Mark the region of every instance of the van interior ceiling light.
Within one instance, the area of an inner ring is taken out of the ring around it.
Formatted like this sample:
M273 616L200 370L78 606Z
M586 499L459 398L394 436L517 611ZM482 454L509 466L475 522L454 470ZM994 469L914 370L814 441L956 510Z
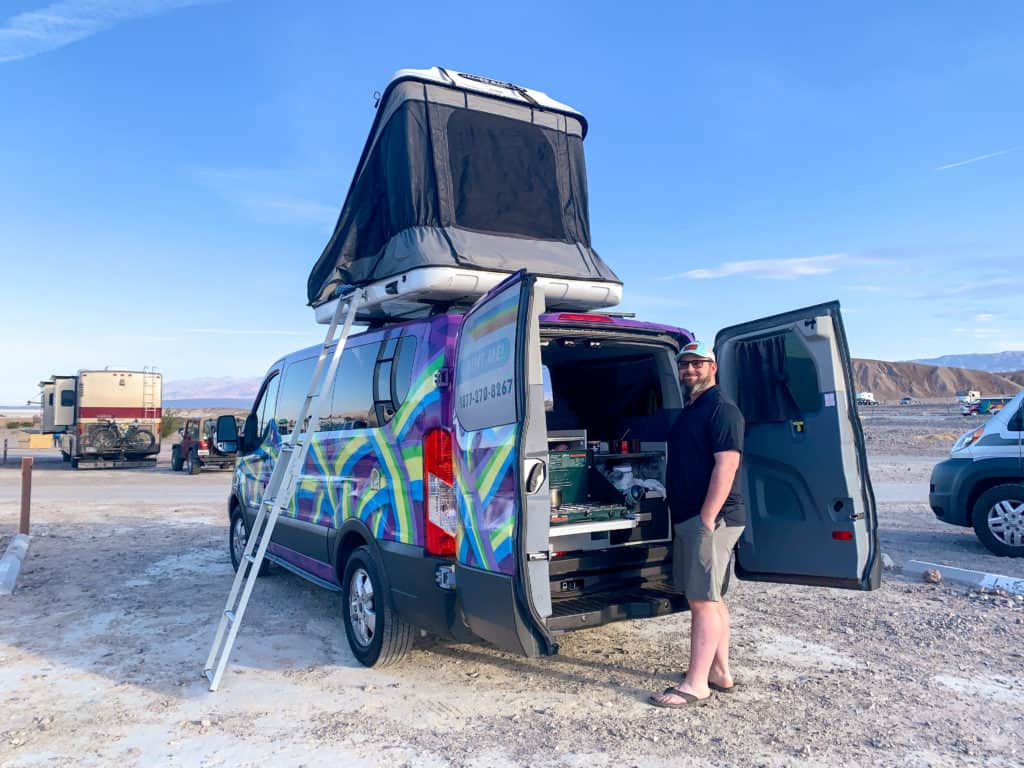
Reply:
M449 431L439 428L431 431L424 437L423 454L425 490L425 512L424 516L425 546L429 554L443 556L454 556L456 549L455 535L458 517L454 488L454 477L452 455L452 437Z
M601 342L597 340L587 340L587 347L592 349L601 348Z

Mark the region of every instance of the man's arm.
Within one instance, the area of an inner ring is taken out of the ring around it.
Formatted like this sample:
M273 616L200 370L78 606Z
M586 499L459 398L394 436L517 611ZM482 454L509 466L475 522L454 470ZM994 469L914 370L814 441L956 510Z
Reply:
M703 523L709 530L714 530L716 519L732 488L734 480L740 464L741 452L736 450L726 450L714 453L715 464L711 476L707 493L700 512L700 516Z

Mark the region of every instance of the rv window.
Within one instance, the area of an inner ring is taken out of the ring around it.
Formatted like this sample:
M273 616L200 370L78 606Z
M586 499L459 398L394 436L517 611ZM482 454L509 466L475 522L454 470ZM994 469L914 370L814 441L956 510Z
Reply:
M569 240L563 224L554 147L540 126L503 116L467 110L456 110L449 118L447 126L448 151L456 222L458 226L482 231L509 233L541 239Z
M51 393L49 393L49 397L48 404L51 406L55 405L54 404L54 395L51 391Z
M280 376L274 372L265 386L260 401L255 407L253 412L257 415L258 430L258 434L261 440L266 434L266 431L273 420L280 381Z
M72 390L65 390L61 392L61 406L64 407L74 406L75 402L75 392Z
M333 390L330 410L321 420L320 430L344 430L368 428L378 426L374 410L373 393L373 373L380 346L380 342L345 349L339 364Z

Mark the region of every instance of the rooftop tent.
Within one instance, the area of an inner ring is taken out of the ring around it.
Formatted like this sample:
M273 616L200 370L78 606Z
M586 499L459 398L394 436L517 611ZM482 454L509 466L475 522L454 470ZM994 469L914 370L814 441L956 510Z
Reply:
M308 278L309 304L320 307L347 286L364 286L426 268L495 273L498 278L522 268L565 284L584 281L592 288L601 283L600 300L587 299L592 307L617 304L622 284L591 247L583 141L587 126L583 115L539 92L438 68L401 71L392 79L380 100L374 123L332 236Z

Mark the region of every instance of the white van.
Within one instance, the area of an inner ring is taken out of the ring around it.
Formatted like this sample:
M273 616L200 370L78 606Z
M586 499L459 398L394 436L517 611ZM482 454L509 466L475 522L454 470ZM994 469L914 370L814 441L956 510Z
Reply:
M960 437L951 450L949 458L934 467L931 477L929 502L937 518L950 524L973 528L980 541L996 555L1019 557L1024 555L1024 451L1021 446L1024 435L1024 389L982 425Z

